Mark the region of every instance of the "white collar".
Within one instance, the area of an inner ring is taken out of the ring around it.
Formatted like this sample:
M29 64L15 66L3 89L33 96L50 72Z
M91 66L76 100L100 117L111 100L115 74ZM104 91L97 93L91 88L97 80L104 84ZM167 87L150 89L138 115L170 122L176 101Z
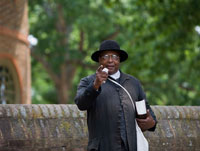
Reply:
M117 72L111 75L108 75L111 77L116 80L116 79L120 78L120 71L118 70Z

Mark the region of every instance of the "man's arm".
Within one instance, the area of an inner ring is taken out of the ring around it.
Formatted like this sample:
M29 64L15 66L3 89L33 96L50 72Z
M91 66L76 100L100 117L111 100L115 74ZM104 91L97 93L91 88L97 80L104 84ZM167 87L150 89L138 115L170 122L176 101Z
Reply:
M139 100L140 100L144 99L146 104L147 111L147 115L146 119L138 119L138 118L136 119L138 123L138 124L142 131L147 131L145 130L154 131L156 127L157 121L156 117L148 102L146 98L146 96L144 92L140 83L139 84L139 98L138 96Z
M75 102L80 110L88 110L92 105L96 99L96 97L100 94L101 90L101 85L108 77L108 73L107 73L101 70L103 70L103 65L100 65L96 71L95 77L94 80L91 76L90 78L88 77L82 79L78 87L77 94L75 98Z
M99 94L101 90L100 88L97 92L95 89L93 84L94 82L95 81L91 79L93 78L90 78L86 77L81 80L77 90L77 94L76 95L75 100L74 100L80 110L87 110L91 107L94 102L96 98Z

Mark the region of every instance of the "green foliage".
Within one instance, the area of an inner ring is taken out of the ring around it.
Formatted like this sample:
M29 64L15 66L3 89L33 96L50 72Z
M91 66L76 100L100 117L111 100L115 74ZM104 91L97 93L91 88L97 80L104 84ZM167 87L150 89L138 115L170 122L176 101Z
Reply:
M32 99L34 104L47 104L52 103L50 104L55 104L57 103L56 99L55 88L54 89L53 84L47 73L45 72L43 67L38 63L32 59L32 84Z
M71 82L73 85L70 92L70 103L73 103L73 98L76 92L77 85L82 77L95 72L95 68L89 68L96 64L90 60L90 56L93 51L97 50L101 41L109 38L117 40L120 44L122 49L126 50L129 54L129 60L121 64L122 71L130 74L141 80L150 104L169 105L200 105L200 70L199 72L200 64L199 60L200 56L200 35L194 30L195 26L200 25L200 1L194 0L176 0L172 1L166 0L162 1L156 0L146 1L124 0L99 0L95 1L89 0L60 0L56 1L52 0L35 1L29 1L29 11L30 33L37 37L39 42L34 51L45 59L54 73L60 74L63 62L69 61L73 62L82 61L77 65L69 64L76 68L76 73ZM58 103L55 96L56 94L55 83L38 62L33 59L32 68L33 103ZM59 13L62 7L66 33L59 32L62 28L58 18L61 17ZM83 49L80 50L81 33L83 33Z

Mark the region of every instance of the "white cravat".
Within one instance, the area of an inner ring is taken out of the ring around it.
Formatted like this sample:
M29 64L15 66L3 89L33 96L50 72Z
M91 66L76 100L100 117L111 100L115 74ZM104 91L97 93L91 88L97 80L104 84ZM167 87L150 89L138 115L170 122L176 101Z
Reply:
M120 78L120 71L118 70L117 72L111 75L108 75L111 77L116 80L116 79Z

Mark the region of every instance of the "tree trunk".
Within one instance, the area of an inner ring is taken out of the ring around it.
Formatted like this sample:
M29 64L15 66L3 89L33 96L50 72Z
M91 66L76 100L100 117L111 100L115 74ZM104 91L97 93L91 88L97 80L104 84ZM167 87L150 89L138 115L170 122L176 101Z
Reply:
M76 69L76 67L75 67L71 64L62 64L61 69L60 80L55 84L58 97L58 103L61 104L67 104L69 101L70 96L69 92L71 91L72 85L72 84L74 77Z
M60 79L59 84L56 84L56 88L58 101L59 104L67 104L69 99L68 100L69 96L69 89L66 82L62 82L62 79L61 81Z

